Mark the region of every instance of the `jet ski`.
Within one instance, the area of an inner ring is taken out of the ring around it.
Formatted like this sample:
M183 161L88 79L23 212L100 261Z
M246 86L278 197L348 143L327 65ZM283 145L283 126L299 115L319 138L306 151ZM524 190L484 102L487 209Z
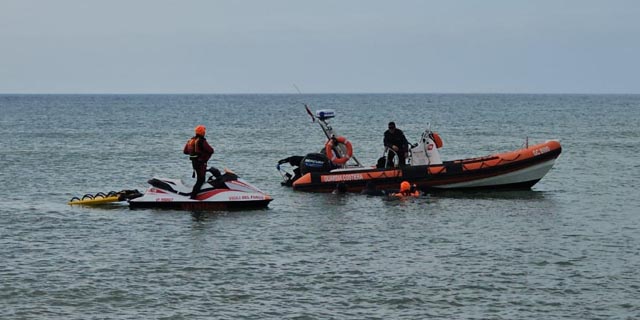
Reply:
M318 110L315 116L305 104L306 111L315 123L316 119L328 140L320 153L310 153L304 156L294 156L280 160L277 167L283 177L282 186L291 186L294 190L314 192L332 192L338 186L349 192L373 192L395 188L403 181L409 182L423 192L428 192L446 189L486 189L490 190L501 189L514 190L529 189L547 174L552 168L562 149L558 140L550 140L530 146L527 139L525 148L480 157L443 161L438 150L443 146L441 137L428 126L417 143L411 144L408 151L408 163L391 163L387 160L398 156L388 157L388 153L393 151L387 148L374 166L363 166L354 155L353 147L346 137L338 135L327 121L335 116L334 110ZM299 171L292 174L279 165L288 163Z
M266 208L273 199L266 193L242 179L228 169L225 173L216 177L210 176L195 198L191 199L192 187L185 185L181 179L174 179L154 177L147 182L151 185L142 196L128 201L130 208L160 208L190 210L223 210L246 209L257 209ZM208 172L214 173L218 169L210 168Z

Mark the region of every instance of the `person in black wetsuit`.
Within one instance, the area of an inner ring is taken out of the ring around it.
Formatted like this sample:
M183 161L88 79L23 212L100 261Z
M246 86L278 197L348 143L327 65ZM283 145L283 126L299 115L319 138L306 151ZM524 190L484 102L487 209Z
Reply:
M197 178L196 182L193 187L190 197L192 199L196 199L197 195L205 181L205 179L207 168L207 162L215 151L208 143L205 138L206 130L205 126L200 125L195 128L195 136L189 139L182 152L189 155L193 169Z
M403 167L405 164L405 160L406 154L408 150L409 143L401 129L396 128L395 122L389 122L388 126L388 130L384 131L384 138L383 142L385 147L391 149L387 155L387 166L393 166L393 159L395 154L397 154L399 160L398 167Z

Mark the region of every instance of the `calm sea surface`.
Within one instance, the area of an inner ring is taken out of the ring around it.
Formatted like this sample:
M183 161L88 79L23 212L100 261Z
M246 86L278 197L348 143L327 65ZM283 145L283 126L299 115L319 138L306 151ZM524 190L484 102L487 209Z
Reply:
M636 319L640 318L640 95L381 95L0 95L0 319ZM281 186L276 161L287 156L320 150L324 143L323 131L307 116L302 103L310 103L313 109L330 108L338 112L331 124L354 144L354 152L361 162L373 165L382 152L382 134L392 119L414 143L429 122L444 140L444 159L481 156L520 148L528 138L530 143L559 138L564 149L554 168L529 192L455 192L430 195L409 201L388 201L374 196L299 193ZM154 175L177 178L192 184L190 164L181 151L196 124L207 125L207 138L217 151L209 165L231 169L275 198L267 210L200 213L163 210L129 210L126 203L102 208L70 207L66 203L72 196L123 189L145 189L147 180Z

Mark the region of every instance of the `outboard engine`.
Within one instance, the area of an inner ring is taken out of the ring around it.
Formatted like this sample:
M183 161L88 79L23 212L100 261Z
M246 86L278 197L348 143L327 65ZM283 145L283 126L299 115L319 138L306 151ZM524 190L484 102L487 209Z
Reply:
M300 170L301 176L309 172L328 172L331 170L332 166L327 156L321 153L308 153L302 160L300 164Z
M436 132L432 132L430 129L426 129L422 135L421 139L415 147L411 148L411 166L420 165L437 165L442 164L442 161L438 150L436 150L442 146L442 141Z

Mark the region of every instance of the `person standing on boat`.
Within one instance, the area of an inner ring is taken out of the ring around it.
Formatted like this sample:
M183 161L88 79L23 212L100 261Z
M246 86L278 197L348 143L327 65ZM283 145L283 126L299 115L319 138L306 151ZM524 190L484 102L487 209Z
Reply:
M391 121L388 125L388 130L384 132L384 138L383 142L385 147L391 149L387 156L387 166L393 165L393 157L397 154L399 160L398 167L403 167L405 164L406 153L408 152L409 143L401 129L396 128L395 122Z
M207 166L207 162L215 151L208 143L205 138L206 131L206 127L202 125L198 125L195 129L195 134L186 144L183 150L183 154L188 154L191 161L194 172L197 178L192 190L190 197L191 199L195 199L205 181Z

